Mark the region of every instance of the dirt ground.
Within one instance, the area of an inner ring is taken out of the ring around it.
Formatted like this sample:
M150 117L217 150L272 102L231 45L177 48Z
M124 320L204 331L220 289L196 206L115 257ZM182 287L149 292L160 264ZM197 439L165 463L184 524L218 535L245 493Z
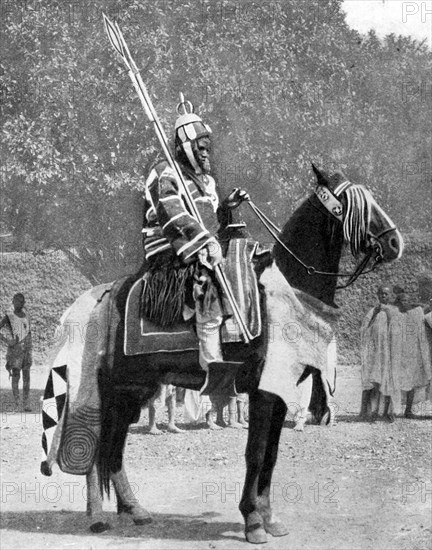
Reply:
M32 370L32 413L10 413L11 391L6 371L0 373L2 413L1 418L1 519L0 546L2 550L27 548L128 549L237 549L251 547L244 540L242 519L238 507L245 472L244 455L247 431L228 428L212 433L203 425L182 424L182 410L178 411L178 423L186 433L154 436L147 433L147 411L143 411L140 423L131 427L126 450L126 462L129 478L142 503L153 515L153 524L137 527L128 518L116 516L114 499L105 503L106 514L113 528L102 534L91 534L88 529L84 477L65 475L57 469L49 479L39 473L41 429L40 399L47 376L41 367ZM358 369L339 368L339 389L334 404L338 414L338 424L330 429L307 424L304 434L292 431L293 422L287 421L282 434L278 463L275 471L272 495L274 508L289 527L289 534L281 539L270 537L265 549L325 549L424 550L432 548L431 501L431 407L425 403L417 408L420 418L415 420L398 419L392 425L381 421L373 424L357 422L361 389ZM166 414L160 410L161 427L166 429Z

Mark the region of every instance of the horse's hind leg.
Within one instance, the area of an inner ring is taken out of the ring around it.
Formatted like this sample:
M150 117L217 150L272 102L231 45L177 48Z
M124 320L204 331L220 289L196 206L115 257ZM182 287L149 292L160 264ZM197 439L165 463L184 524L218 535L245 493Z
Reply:
M118 514L125 513L131 515L135 524L142 525L149 523L152 521L151 515L140 505L129 483L124 467L122 466L121 470L116 473L111 473L111 479L115 489L117 500L117 508Z
M109 529L111 529L109 523L103 521L103 512L102 497L99 485L96 464L94 464L90 472L86 476L87 500L87 515L91 517L92 523L90 526L90 530L95 533L100 533Z
M259 496L258 489L259 479L266 457L268 441L270 434L275 396L258 390L250 394L249 405L249 425L248 440L246 450L246 474L245 483L242 496L239 507L245 521L245 534L248 542L259 544L263 543L267 541L267 537L264 525L264 520L259 510Z
M299 407L296 413L295 418L295 422L294 431L304 431L304 427L307 417L308 409L310 402L312 393L313 381L313 377L309 375L298 385L299 397Z
M129 425L139 419L140 403L131 399L130 403L127 399L119 399L115 405L116 409L115 414L116 416L113 455L112 456L110 477L114 487L117 499L117 509L118 513L126 513L131 515L135 524L142 525L151 522L151 516L145 509L141 507L129 483L123 464L123 453ZM138 413L138 418L135 417Z
M263 466L258 481L258 510L264 521L264 527L265 531L273 536L283 536L287 534L288 530L284 523L273 514L270 501L270 495L272 476L277 459L280 437L283 424L287 410L285 403L277 396L273 408L271 424Z

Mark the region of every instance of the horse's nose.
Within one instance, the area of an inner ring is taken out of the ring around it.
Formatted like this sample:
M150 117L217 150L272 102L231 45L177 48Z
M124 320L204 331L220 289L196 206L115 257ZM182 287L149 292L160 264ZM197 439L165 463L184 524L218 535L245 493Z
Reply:
M394 230L394 231L388 234L387 245L387 250L388 248L385 260L390 261L400 258L402 254L404 248L404 244L403 239L401 235L398 230Z

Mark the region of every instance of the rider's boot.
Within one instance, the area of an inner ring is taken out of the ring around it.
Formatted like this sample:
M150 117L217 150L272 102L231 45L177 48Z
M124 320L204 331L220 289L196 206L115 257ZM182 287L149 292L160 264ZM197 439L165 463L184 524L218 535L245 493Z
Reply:
M222 323L222 315L216 315L211 318L197 315L197 333L199 340L199 361L201 366L207 373L206 382L201 391L201 395L220 395L231 396L236 395L235 384L235 376L239 368L244 363L229 361L224 361L222 353L220 338L220 327Z

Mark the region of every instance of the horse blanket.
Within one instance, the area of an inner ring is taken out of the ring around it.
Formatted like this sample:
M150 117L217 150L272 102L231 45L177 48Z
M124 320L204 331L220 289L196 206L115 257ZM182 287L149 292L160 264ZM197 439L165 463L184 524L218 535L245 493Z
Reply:
M53 463L57 463L63 472L74 474L85 474L89 472L94 462L100 435L100 401L97 378L97 373L103 358L106 332L104 324L108 322L104 317L107 307L100 307L103 296L111 289L112 284L104 284L93 288L82 295L76 301L64 314L56 333L57 343L50 358L51 367L43 399L42 412L43 433L42 438L43 452L41 470L45 475L51 475Z
M264 271L261 281L265 288L267 300L268 346L264 367L259 385L259 389L273 393L282 398L289 408L300 408L297 383L307 365L320 370L322 383L328 399L335 392L336 371L335 338L332 326L337 321L339 314L337 310L306 294L290 286L277 267L273 267Z
M57 463L62 471L76 475L89 473L95 460L101 433L101 404L98 381L98 372L109 364L107 353L112 324L110 304L121 282L96 286L84 294L65 312L60 326L58 343L51 359L51 366L43 401L43 431L42 440L43 454L41 468L42 474L51 475L52 466ZM321 317L335 318L335 312L319 302L291 288L277 269L273 268L265 271L261 281L266 285L267 299L267 313L269 321L268 348L260 388L278 395L289 405L296 400L296 384L303 372L305 364L315 367L321 371L324 388L328 394L333 392L335 379L327 357L333 341L333 333L329 324Z

